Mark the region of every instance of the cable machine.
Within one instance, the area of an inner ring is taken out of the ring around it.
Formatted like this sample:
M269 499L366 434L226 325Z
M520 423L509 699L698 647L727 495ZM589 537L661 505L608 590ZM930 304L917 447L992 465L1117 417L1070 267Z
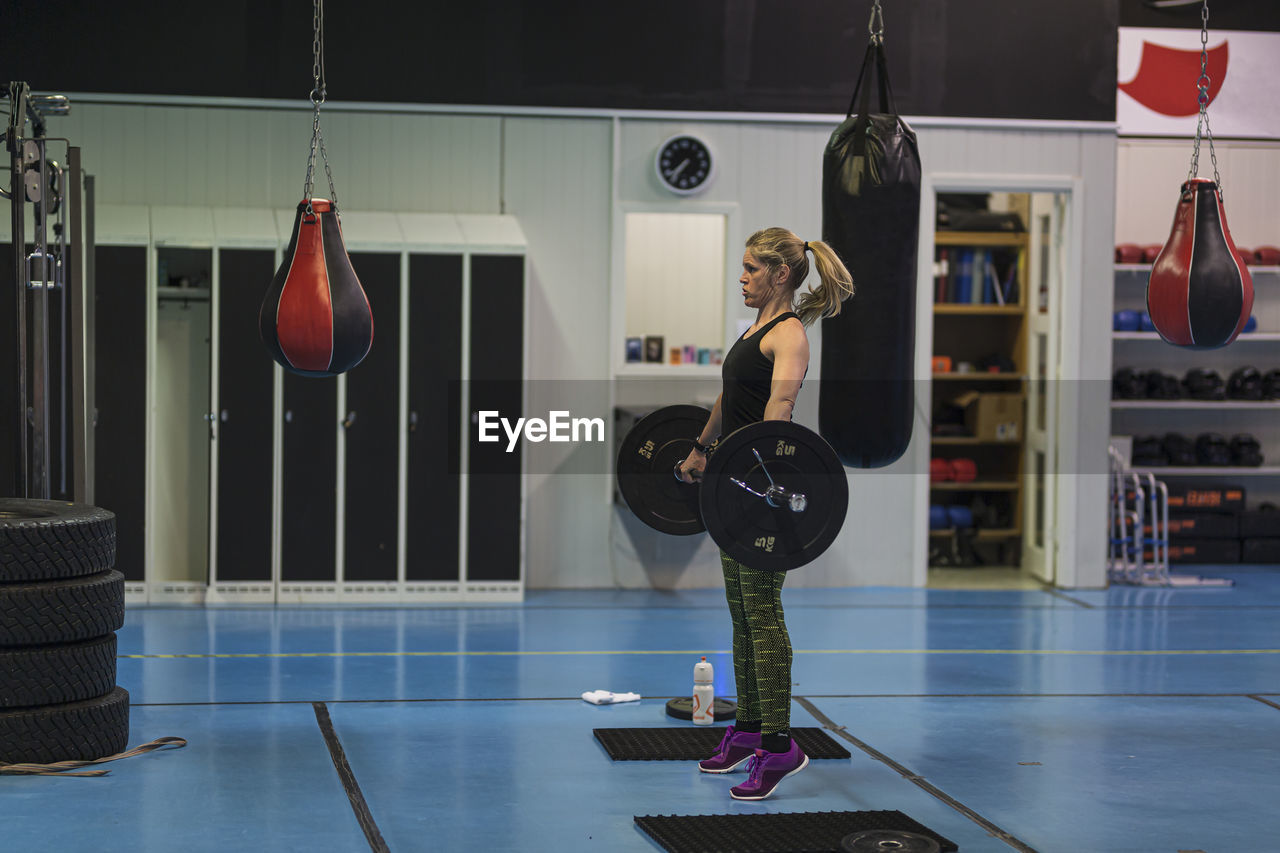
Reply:
M0 275L0 323L8 334L0 334L0 436L7 451L0 451L0 495L92 503L92 442L88 412L92 411L93 385L85 354L91 349L93 291L92 180L81 173L80 150L67 139L47 136L46 117L69 114L70 104L64 95L34 95L26 82L10 82L0 95L7 100L7 118L1 140L9 158L8 181L0 177L0 195L10 203L10 242Z

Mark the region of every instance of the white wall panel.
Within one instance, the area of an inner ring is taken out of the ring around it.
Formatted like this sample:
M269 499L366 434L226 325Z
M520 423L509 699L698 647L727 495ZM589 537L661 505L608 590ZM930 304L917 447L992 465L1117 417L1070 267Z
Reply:
M520 118L505 120L503 171L505 212L518 218L528 239L530 320L528 412L533 416L564 409L576 417L601 417L611 421L608 375L612 133L609 120ZM606 444L527 444L527 587L598 587L614 585L609 552L610 505L606 498L611 480L612 450Z
M626 214L625 224L627 245L625 264L627 336L664 335L667 349L684 345L715 348L724 346L724 291L705 287L708 282L732 281L732 271L725 271L725 216L710 214L656 214L632 212Z
M1182 140L1124 139L1118 144L1118 168L1116 194L1116 243L1162 244L1168 239L1180 186L1188 175L1193 145L1190 138ZM1271 142L1215 141L1229 228L1237 245L1252 248L1259 245L1280 245L1280 196L1275 189L1280 186L1280 143ZM1214 177L1207 141L1201 144L1200 177Z
M1107 453L1105 443L1110 431L1111 319L1114 284L1112 236L1115 228L1113 200L1116 170L1115 139L1085 136L1081 140L1081 173L1084 177L1077 220L1083 231L1083 252L1079 269L1069 277L1064 294L1062 392L1059 399L1060 425L1060 473L1071 481L1058 506L1059 551L1058 584L1071 587L1100 587L1105 585L1106 544L1100 532L1105 522Z
M97 176L98 199L103 202L184 205L275 207L294 204L302 195L311 133L311 113L300 110L259 110L76 103L69 117L57 119L50 132L67 135L83 148L86 171ZM348 208L476 213L498 213L500 189L500 116L484 116L324 112L321 124L340 202ZM316 195L329 195L322 161L317 157Z

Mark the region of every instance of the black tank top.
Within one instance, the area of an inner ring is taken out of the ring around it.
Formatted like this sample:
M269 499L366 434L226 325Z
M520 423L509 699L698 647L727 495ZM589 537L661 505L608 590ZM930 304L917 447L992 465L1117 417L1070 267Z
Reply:
M722 364L722 394L721 398L722 436L726 436L745 425L763 420L767 403L770 398L773 362L760 352L760 342L770 329L787 318L798 317L794 312L786 312L772 320L750 336L744 335L735 342Z

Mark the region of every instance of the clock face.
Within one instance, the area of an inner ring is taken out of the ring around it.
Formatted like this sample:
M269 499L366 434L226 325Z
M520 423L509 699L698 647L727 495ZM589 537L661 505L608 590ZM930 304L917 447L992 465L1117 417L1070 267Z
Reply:
M664 142L657 152L655 166L659 179L667 189L678 194L689 195L705 189L713 175L713 158L707 145L697 138L686 135L678 135Z

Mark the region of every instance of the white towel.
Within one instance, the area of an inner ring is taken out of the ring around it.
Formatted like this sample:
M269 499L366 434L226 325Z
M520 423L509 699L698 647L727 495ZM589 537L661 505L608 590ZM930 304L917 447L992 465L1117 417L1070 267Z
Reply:
M596 690L582 693L582 699L590 703L598 705L637 701L641 699L640 695L636 693L615 693L603 690Z

